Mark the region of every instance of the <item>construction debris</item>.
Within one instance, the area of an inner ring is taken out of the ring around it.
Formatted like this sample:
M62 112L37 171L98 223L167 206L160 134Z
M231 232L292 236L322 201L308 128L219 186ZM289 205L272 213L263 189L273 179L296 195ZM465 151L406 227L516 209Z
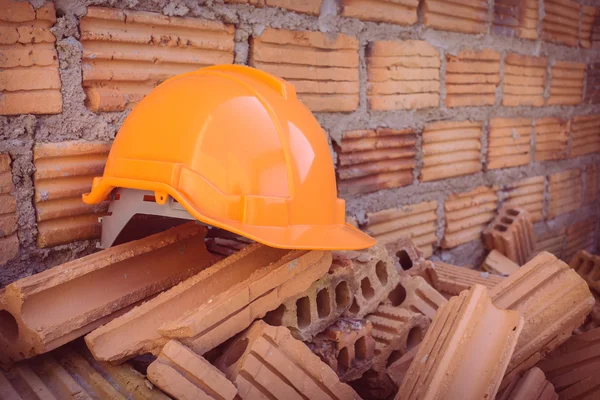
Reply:
M585 250L580 250L573 258L570 262L570 267L574 269L588 284L593 289L598 293L600 293L600 257L592 255Z
M534 367L527 371L519 378L515 377L502 393L497 396L497 400L558 400L559 396L555 391L554 386L546 378L542 370L536 367Z
M488 255L482 264L481 269L490 273L503 276L507 276L519 269L519 265L508 258L498 251L494 249Z
M486 286L489 290L504 279L503 277L485 272L477 271L464 267L460 267L440 262L434 262L434 268L427 270L432 282L432 286L440 292L445 294L458 295L463 291L469 289L476 284Z
M432 319L440 306L447 301L445 297L427 283L422 277L418 276L409 277L405 276L400 276L398 285L389 293L387 298L382 302L391 306L404 308L413 312L420 313Z
M517 264L522 265L526 263L535 249L535 242L531 218L526 210L508 205L502 208L492 222L483 233L483 241L487 248L491 250L495 249Z

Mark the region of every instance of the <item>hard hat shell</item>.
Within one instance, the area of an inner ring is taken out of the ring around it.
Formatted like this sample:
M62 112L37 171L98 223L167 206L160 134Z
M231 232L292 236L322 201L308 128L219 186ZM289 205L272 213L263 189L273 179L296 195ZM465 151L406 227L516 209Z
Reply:
M310 111L297 99L294 86L265 72L244 66L225 65L205 68L170 78L155 88L132 110L119 131L110 152L103 176L94 179L91 192L82 196L85 203L96 204L106 199L112 189L119 187L155 191L157 203L165 203L169 194L199 221L234 232L273 247L283 248L328 250L368 248L375 243L374 239L345 222L345 202L337 198L335 175L331 154L324 132Z

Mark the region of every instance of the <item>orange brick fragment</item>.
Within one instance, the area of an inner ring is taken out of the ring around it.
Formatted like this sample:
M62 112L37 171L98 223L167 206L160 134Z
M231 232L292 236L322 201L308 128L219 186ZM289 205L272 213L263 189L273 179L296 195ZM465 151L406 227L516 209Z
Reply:
M585 279L589 286L597 292L600 292L600 257L591 254L585 250L578 251L569 264L583 279Z
M114 9L99 7L89 7L86 15L81 19L80 26L83 49L82 74L87 106L93 111L118 111L131 108L156 86L167 78L206 66L233 63L234 27L220 22L191 18L168 17L158 13Z
M420 181L424 182L437 180L480 172L482 168L480 156L482 129L482 122L458 121L443 121L426 124L422 134L423 165L421 170Z
M583 89L584 83L586 64L584 63L560 62L556 62L551 69L551 75L550 96L547 100L547 105L576 105L582 102Z
M494 3L494 17L492 31L494 34L534 40L538 38L537 30L537 26L539 14L539 7L538 0L525 0L521 1L507 0L496 0Z
M571 121L572 140L570 157L572 158L591 153L600 153L600 115L589 115L587 116L576 116Z
M509 385L497 398L499 400L558 400L559 396L557 394L553 385L546 378L543 371L536 367L534 367L525 372L522 377L513 379L513 380Z
M16 233L17 229L16 200L11 193L14 189L12 180L11 160L9 154L0 154L0 265L16 257L19 249L19 241Z
M321 0L225 0L225 3L244 4L248 4L257 7L262 7L266 6L271 7L279 7L288 10L313 15L319 15L321 6Z
M581 5L577 2L573 0L544 0L544 6L545 14L542 21L542 28L541 36L543 40L549 41L574 47L577 47L579 42L579 17Z
M488 155L488 169L495 169L506 168L529 164L531 157L531 143L532 123L531 119L518 118L514 119L498 118L490 119L489 126Z
M457 295L463 291L471 288L475 285L482 285L491 289L504 280L504 277L480 271L473 270L467 267L461 267L439 262L435 262L434 267L430 272L434 288L443 294Z
M0 115L35 114L56 114L62 111L61 83L58 68L58 59L55 47L55 36L50 30L56 21L54 3L47 3L37 11L29 3L10 0L4 0L0 6L0 44L2 48L2 57L0 57Z
M533 225L527 211L517 207L506 205L501 208L491 224L487 227L483 234L484 243L489 250L495 249L508 258L519 265L523 265L528 261L534 250L535 244L535 240L533 230Z
M435 289L421 276L412 276L414 277L401 276L398 285L389 293L388 297L383 304L404 308L412 312L423 314L432 320L440 306L446 303L446 298Z
M526 56L513 53L509 53L505 58L503 92L502 106L544 106L544 101L543 95L546 79L546 58Z
M414 130L410 129L396 130L380 128L375 130L348 131L344 134L339 145L335 144L334 148L338 156L338 187L341 194L353 194L374 192L382 189L400 187L411 184L413 179L413 170L416 165L415 157L416 153L416 136Z
M359 99L358 64L358 42L355 38L341 34L334 38L320 32L296 31L268 28L262 32L260 36L252 39L250 45L250 58L249 65L280 77L295 85L299 99L313 112L350 112L357 108Z
M497 250L493 249L489 253L484 261L481 266L481 269L497 275L506 276L510 275L513 272L517 271L520 265L513 261Z
M485 33L488 21L488 3L484 0L441 1L439 0L425 0L424 5L424 23L426 26L441 30L469 33Z
M527 178L519 181L503 189L504 194L506 199L504 203L510 205L522 208L527 210L533 222L543 219L544 185L544 176L536 176L538 177Z
M535 119L535 125L534 129L535 135L535 161L545 161L565 159L567 157L570 125L568 121L553 117Z
M366 21L384 22L402 25L411 25L417 22L417 14L418 0L342 0L342 16L357 18Z
M581 170L577 169L572 169L552 174L548 177L550 201L548 214L548 218L553 218L561 214L574 211L580 207L582 203L582 181Z
M446 56L447 61L446 68L446 97L445 101L447 107L473 106L493 105L495 101L496 88L500 81L500 54L490 49L479 51L462 51L456 56L448 54Z
M407 40L405 41L379 41L371 43L367 54L368 96L369 108L373 110L390 110L419 109L439 106L439 98L440 84L439 80L440 58L438 50L426 41Z

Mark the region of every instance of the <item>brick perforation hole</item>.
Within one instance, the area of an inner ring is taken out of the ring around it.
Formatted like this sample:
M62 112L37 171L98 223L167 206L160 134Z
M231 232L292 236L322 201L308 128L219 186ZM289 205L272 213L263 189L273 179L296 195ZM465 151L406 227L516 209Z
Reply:
M325 318L329 316L331 312L331 308L329 291L326 287L318 292L317 297L317 310L319 318L321 319Z
M413 266L413 262L408 253L404 250L399 250L396 254L398 261L403 270L410 270Z
M308 327L311 323L310 299L307 297L302 297L296 301L297 313L297 324L299 328L304 328Z
M336 306L338 311L342 310L347 307L352 299L352 295L349 288L347 281L342 281L338 283L335 289L335 298Z
M363 296L366 300L368 300L374 297L375 293L375 292L371 283L368 277L365 277L361 282L361 289Z
M383 287L387 284L388 280L387 264L383 261L379 261L376 265L376 274Z

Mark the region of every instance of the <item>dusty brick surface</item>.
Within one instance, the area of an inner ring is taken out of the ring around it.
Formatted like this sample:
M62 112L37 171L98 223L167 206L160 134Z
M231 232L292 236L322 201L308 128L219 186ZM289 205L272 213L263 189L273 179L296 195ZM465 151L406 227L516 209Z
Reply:
M400 238L394 241L386 243L386 248L390 254L395 260L395 269L402 275L407 274L411 276L427 276L426 271L432 263L424 258L424 253L410 239Z
M580 250L594 251L596 247L595 232L596 219L589 219L574 223L567 227L565 238L564 251L561 258L565 261L570 261L575 254Z
M433 286L439 292L452 295L457 295L463 291L471 288L476 284L485 286L490 290L505 279L503 277L485 272L473 270L467 267L461 267L439 262L435 262L434 267L431 271Z
M492 30L493 34L534 40L538 38L537 27L539 12L539 7L538 0L526 0L522 1L504 0L498 0L494 2L494 16Z
M573 169L553 174L548 177L549 187L548 189L550 197L548 216L550 219L562 214L574 211L582 205L582 181L581 170L577 169Z
M379 41L371 43L367 52L368 98L369 108L373 110L396 110L429 108L438 106L440 97L440 84L439 71L441 62L438 50L425 41L411 40L404 41Z
M402 25L411 25L417 22L417 9L419 4L419 0L384 0L375 2L371 0L343 0L341 3L343 16L357 18L366 21L385 22Z
M482 264L481 269L488 272L498 275L504 276L508 276L519 269L520 265L508 258L499 251L495 249L492 249Z
M537 176L518 181L518 182L503 189L505 199L504 204L516 206L527 210L533 222L543 219L544 184L544 176Z
M525 372L519 379L515 377L508 387L499 394L497 398L499 400L518 400L522 399L541 400L558 400L559 398L552 383L547 380L543 371L536 367L534 367Z
M337 170L338 182L338 187L340 194L356 194L374 192L382 189L400 187L411 184L413 180L413 170L416 165L416 136L414 130L410 129L394 130L388 129L349 131L344 134L339 145L333 145L338 157L338 166Z
M576 47L579 42L579 16L581 7L579 3L573 0L544 0L544 6L545 14L542 19L541 34L542 39L548 41L563 44L569 46Z
M600 115L591 115L587 116L578 116L573 118L570 125L571 129L572 139L570 157L572 158L592 153L596 153L600 152Z
M600 63L592 63L587 65L586 78L586 89L584 95L583 104L600 104Z
M424 0L424 24L435 29L469 33L485 33L488 21L488 2L481 0L467 0L463 1L449 2L434 0Z
M482 122L454 121L449 122L443 121L425 125L422 135L422 142L423 164L419 179L422 182L439 180L457 176L472 174L482 170L480 156L482 128Z
M600 257L591 254L585 250L579 250L569 263L569 266L575 270L588 284L593 289L600 293Z
M506 168L529 164L531 156L531 148L530 144L532 131L532 120L523 118L514 119L500 118L495 118L490 120L489 125L488 154L487 169L497 169Z
M535 135L535 153L534 157L535 161L545 161L565 159L567 156L569 137L570 122L559 118L552 117L535 119L535 125L534 129Z
M474 106L494 105L495 101L496 88L500 81L500 54L490 49L480 51L468 50L462 51L455 56L451 55L446 55L446 74L445 78L446 90L446 95L445 102L447 107Z
M594 23L599 13L598 7L582 5L582 9L581 26L579 42L580 46L584 48L590 48L592 44L592 35L593 31Z
M594 164L595 165L588 165L585 169L584 187L583 198L583 204L594 204L598 199L599 192L600 188L600 181L599 183L600 175L599 166Z
M387 299L381 304L389 305L406 309L412 312L419 313L424 315L431 319L434 317L439 307L446 302L446 298L435 289L421 276L412 276L414 277L401 276L398 285L390 293Z
M299 98L312 112L349 112L357 109L359 98L358 65L358 42L355 38L341 34L334 39L319 32L297 31L267 28L260 35L252 40L250 46L250 65L285 79L295 86Z
M168 17L157 13L113 9L100 7L89 7L80 24L83 53L82 73L87 107L93 111L118 111L131 108L156 86L168 78L181 73L189 72L208 65L233 63L234 31L233 25L193 18Z
M11 193L14 189L12 178L11 160L9 154L0 154L0 265L16 257L19 250L19 241L17 235L17 216L16 212L17 208L16 200Z
M543 94L546 80L546 58L526 56L510 53L505 56L503 93L502 100L502 105L507 107L522 106L544 106L544 100Z
M565 226L557 229L551 230L541 235L536 235L536 242L535 253L539 253L543 251L546 251L554 255L558 258L562 259L562 255L565 247L566 230Z
M298 1L280 0L225 0L225 3L236 4L248 4L257 7L262 7L266 6L271 7L279 7L288 10L311 15L318 15L320 11L322 0L302 0Z
M582 102L586 63L559 62L554 63L551 69L551 77L550 96L547 101L547 105L576 105Z
M528 212L523 209L509 205L505 205L499 210L497 215L489 226L483 231L483 239L486 246L490 250L495 249L508 258L519 265L523 265L528 261L534 250L535 244L535 239L532 222Z

